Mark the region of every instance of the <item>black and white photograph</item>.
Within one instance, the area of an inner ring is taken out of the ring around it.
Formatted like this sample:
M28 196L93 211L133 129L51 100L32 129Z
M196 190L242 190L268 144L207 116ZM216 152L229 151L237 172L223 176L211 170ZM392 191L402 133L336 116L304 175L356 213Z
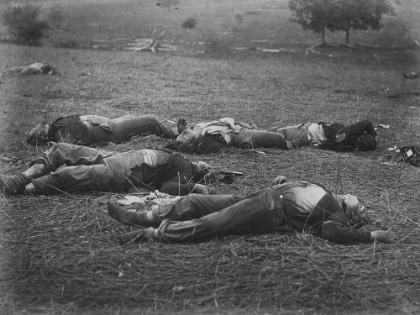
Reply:
M0 273L0 314L93 315L175 314L270 315L342 314L347 315L419 315L420 309L420 1L411 0L0 0Z

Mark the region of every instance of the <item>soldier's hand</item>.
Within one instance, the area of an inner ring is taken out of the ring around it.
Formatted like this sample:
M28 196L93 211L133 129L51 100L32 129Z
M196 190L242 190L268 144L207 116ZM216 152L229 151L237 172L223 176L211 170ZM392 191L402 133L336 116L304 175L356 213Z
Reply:
M185 118L180 118L178 121L177 125L178 131L178 133L182 133L186 128L187 130L187 122Z
M371 239L372 241L376 240L380 242L386 243L390 243L394 242L397 238L393 231L389 229L387 230L382 230L372 231L371 234Z
M273 186L287 182L287 177L285 176L280 175L276 177L271 181L271 183Z
M209 194L209 190L205 185L199 184L195 184L194 188L192 192L194 193L201 194Z

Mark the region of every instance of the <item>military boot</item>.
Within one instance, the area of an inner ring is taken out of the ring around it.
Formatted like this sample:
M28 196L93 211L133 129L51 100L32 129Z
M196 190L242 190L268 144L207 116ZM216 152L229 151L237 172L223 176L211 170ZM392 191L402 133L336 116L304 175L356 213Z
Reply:
M25 189L25 186L31 182L31 180L22 174L19 173L15 175L0 175L0 193L5 195L6 196L12 195L19 194L23 193Z
M151 211L151 206L143 207L143 210L139 212L124 209L109 201L107 204L109 216L114 219L123 224L131 226L155 226L160 224L156 221Z

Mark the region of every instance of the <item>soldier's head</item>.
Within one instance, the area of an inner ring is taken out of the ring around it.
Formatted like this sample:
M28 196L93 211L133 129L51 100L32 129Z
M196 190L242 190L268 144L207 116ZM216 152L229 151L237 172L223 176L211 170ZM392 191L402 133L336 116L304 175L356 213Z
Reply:
M196 130L194 130L191 128L186 128L182 133L178 135L174 142L174 148L178 151L188 153L193 153L195 144L197 142L200 137L200 131Z
M370 222L370 218L368 213L365 207L364 207L356 196L349 194L347 194L343 196L342 195L343 199L342 205L347 217L352 225L357 225L361 226L369 223Z
M362 151L372 151L376 149L377 141L375 138L368 134L363 134L359 136L358 135L356 142L356 146L357 150Z
M50 65L48 64L44 64L44 65L42 69L42 74L55 75L57 75L58 74L57 70Z
M31 145L41 145L45 144L50 140L48 136L48 132L50 125L46 123L41 123L36 126L30 131L27 139L27 143Z
M197 182L201 181L211 170L211 166L206 163L202 161L197 161L199 162L192 162L192 167L194 175L194 180Z
M200 131L198 130L194 130L191 128L187 128L180 134L178 136L175 141L181 144L186 144L191 143L197 141L200 136Z

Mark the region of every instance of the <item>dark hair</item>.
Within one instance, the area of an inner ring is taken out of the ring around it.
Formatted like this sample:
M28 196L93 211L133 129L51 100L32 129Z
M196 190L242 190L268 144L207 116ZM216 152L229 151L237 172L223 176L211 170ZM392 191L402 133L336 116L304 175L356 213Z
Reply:
M169 149L176 150L176 151L190 154L194 153L194 147L195 147L194 143L190 143L184 144L180 142L175 141L170 144L166 146L165 147Z
M360 151L372 151L376 149L377 142L375 138L369 134L363 134L359 136L358 136L356 140L356 149Z
M220 152L222 148L227 147L226 141L224 139L221 135L211 135L207 134L198 141L195 146L195 152L199 154L207 154Z
M43 69L42 74L50 74L54 75L58 73L57 72L56 69L51 66L47 64L45 64Z

